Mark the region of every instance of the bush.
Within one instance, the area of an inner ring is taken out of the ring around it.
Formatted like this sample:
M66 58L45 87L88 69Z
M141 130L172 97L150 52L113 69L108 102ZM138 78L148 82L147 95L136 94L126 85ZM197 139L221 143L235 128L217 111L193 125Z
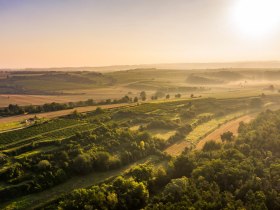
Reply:
M221 149L221 144L214 142L216 141L211 140L211 141L206 142L204 146L203 147L203 151L208 152L206 151L211 151Z
M86 154L80 154L74 159L73 164L73 169L79 174L84 174L88 172L92 169L92 160L90 156Z
M51 163L47 160L41 160L37 165L37 166L39 170L44 170L52 168L51 167Z

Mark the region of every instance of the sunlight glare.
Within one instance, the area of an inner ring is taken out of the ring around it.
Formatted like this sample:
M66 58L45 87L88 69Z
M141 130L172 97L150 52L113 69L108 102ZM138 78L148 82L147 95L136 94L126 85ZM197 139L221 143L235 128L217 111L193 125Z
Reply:
M238 0L233 7L232 15L232 19L234 24L237 28L239 32L243 36L251 38L265 38L275 32L279 28L280 24L280 11L279 13L280 5L280 0Z

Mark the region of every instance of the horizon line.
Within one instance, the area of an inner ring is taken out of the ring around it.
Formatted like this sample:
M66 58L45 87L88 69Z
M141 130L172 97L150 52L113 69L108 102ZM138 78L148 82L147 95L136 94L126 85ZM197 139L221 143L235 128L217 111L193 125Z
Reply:
M140 66L159 65L188 65L210 64L208 65L215 64L231 64L260 63L279 63L280 65L280 60L245 60L241 61L229 61L217 62L213 61L209 62L186 62L158 63L154 63L134 64L116 64L100 65L92 66L88 65L84 66L59 66L39 67L18 67L14 68L10 67L1 67L0 70L22 70L45 69L51 69L70 68L102 68L119 67ZM279 67L274 67L277 68Z

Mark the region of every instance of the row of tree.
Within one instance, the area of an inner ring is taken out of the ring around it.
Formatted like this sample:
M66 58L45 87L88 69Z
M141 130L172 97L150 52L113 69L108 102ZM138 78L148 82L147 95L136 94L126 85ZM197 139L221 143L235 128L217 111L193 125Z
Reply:
M48 112L55 111L70 109L78 107L90 106L95 105L104 105L108 104L127 103L133 102L136 103L140 101L146 101L147 99L147 95L145 91L141 91L143 92L140 92L140 97L135 96L137 97L132 98L128 96L127 95L117 100L117 99L111 100L113 99L102 100L104 101L97 102L92 99L89 99L85 101L72 102L64 103L55 103L57 102L48 103L41 105L36 105L20 106L16 104L9 104L8 107L7 107L0 109L0 116L2 117L18 115L25 114L32 114ZM157 99L165 96L166 100L167 99L171 98L169 94L165 95L164 93L160 92L156 92L155 95L151 96L151 100L157 100ZM175 98L180 98L182 94L177 94L176 93Z
M0 109L0 116L4 117L6 116L10 116L24 114L24 113L28 114L32 114L48 112L63 110L77 108L75 107L80 107L98 105L114 104L123 103L128 103L133 101L132 98L128 97L129 96L125 96L120 99L116 100L118 99L113 100L109 99L103 101L97 102L92 99L89 99L85 101L72 102L64 103L55 103L57 102L48 103L41 105L36 105L20 106L16 104L11 104L7 107L2 109Z

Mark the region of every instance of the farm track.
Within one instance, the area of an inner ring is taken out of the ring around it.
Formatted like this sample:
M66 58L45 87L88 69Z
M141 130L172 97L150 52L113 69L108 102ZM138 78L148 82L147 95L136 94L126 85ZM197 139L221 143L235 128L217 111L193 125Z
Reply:
M195 149L198 150L202 149L205 143L208 141L212 140L217 141L221 141L220 137L223 133L228 131L232 132L236 137L238 134L239 123L243 121L244 123L248 123L254 119L256 118L256 116L261 112L259 111L248 114L241 117L228 122L224 124L215 130L205 137L196 145ZM273 111L280 109L280 107L278 104L272 103L267 106L264 108L268 108L271 110L275 110Z
M195 149L201 149L205 143L206 142L210 140L216 140L216 141L220 140L220 135L225 132L227 131L231 131L232 132L236 135L238 130L239 124L239 123L243 121L243 122L247 123L254 119L257 114L258 113L252 113L254 114L250 114L244 115L235 119L233 119L225 123L213 131L205 137L199 141L195 147ZM186 140L182 140L172 145L166 149L165 150L166 153L172 156L177 156L181 154L187 147L191 147L192 143Z
M190 146L190 142L189 142L185 140L181 140L181 141L175 143L166 149L165 150L166 153L172 156L177 156L181 154L184 150L186 148Z
M233 133L236 137L238 134L238 130L240 122L248 123L252 120L254 119L256 114L249 114L228 122L218 128L212 132L200 141L199 142L196 146L195 149L198 150L202 149L205 143L208 141L212 140L217 141L221 141L220 136L225 132L229 131Z

